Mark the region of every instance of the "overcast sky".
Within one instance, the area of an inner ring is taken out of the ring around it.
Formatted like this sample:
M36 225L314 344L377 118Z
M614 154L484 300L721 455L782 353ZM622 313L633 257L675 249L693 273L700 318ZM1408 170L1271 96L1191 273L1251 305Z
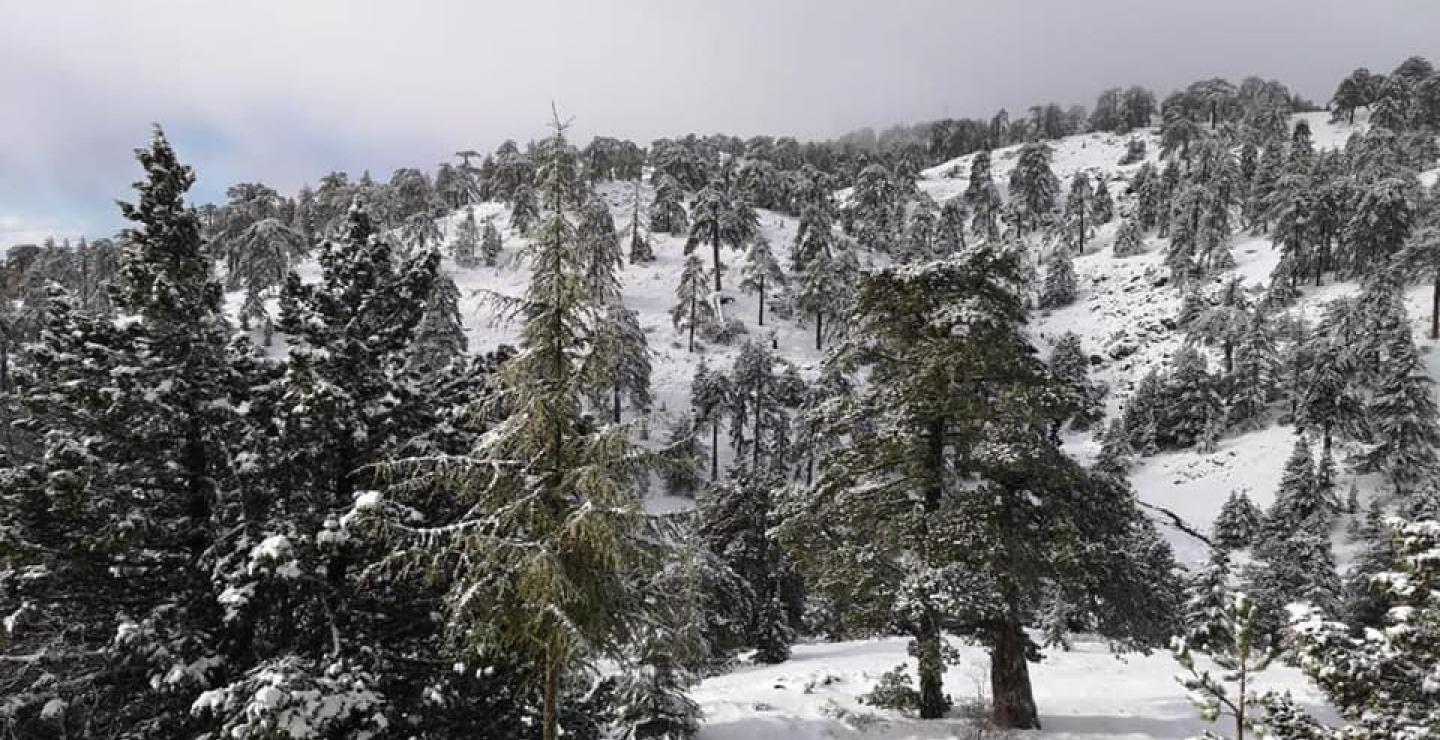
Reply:
M1199 77L1259 74L1323 102L1341 76L1358 65L1386 71L1414 52L1440 61L1440 3L1379 1L1139 0L871 0L45 0L0 0L0 247L48 232L106 234L121 224L112 204L139 175L130 150L147 142L149 122L160 122L200 177L196 200L217 199L232 182L262 180L287 192L336 168L384 177L397 166L433 166L458 148L490 149L508 137L522 141L542 134L552 99L574 120L577 138L599 133L645 141L686 131L830 137L858 127L1023 108L1037 101L1090 104L1103 86L1140 83L1163 93Z

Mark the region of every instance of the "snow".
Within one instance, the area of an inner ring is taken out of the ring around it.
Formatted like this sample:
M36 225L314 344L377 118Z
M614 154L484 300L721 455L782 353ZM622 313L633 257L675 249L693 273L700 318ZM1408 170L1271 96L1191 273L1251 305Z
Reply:
M913 673L913 660L906 655L905 638L797 645L789 662L773 666L745 666L727 674L706 679L692 693L707 716L699 740L816 740L838 738L885 740L967 737L972 720L963 715L989 692L989 665L982 648L957 644L960 662L948 669L943 682L956 707L948 719L923 721L865 705L859 700L885 672L907 661ZM1071 652L1047 651L1045 661L1031 666L1031 675L1041 716L1042 731L1021 733L1017 737L1063 740L1163 740L1195 737L1209 726L1201 720L1174 677L1181 670L1168 653L1115 655L1101 642L1079 640ZM1297 670L1277 664L1259 676L1258 690L1292 691L1298 701L1325 716L1318 694Z

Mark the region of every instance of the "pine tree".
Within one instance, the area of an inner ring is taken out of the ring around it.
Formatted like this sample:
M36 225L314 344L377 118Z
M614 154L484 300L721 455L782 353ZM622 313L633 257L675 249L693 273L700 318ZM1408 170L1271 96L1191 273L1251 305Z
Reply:
M691 382L691 408L695 425L709 425L711 434L709 449L710 455L710 479L713 483L719 480L719 432L724 413L733 390L725 375L710 368L703 356Z
M481 236L479 228L475 220L473 207L468 207L464 217L456 228L451 248L452 257L457 267L464 269L470 269L478 266L477 252L481 245Z
M787 659L793 636L789 629L789 619L780 601L784 555L771 531L776 523L773 496L781 481L774 474L743 464L735 477L710 487L708 495L700 506L701 518L697 534L707 549L716 553L747 587L746 624L743 631L743 644L757 648L756 662L777 663Z
M498 264L498 260L503 248L502 238L494 223L493 218L486 218L480 242L480 250L484 265L488 267L494 267Z
M674 177L667 174L662 176L655 190L655 196L648 212L650 230L654 232L677 235L686 233L689 227L687 214L684 205L684 189Z
M531 230L540 218L539 204L533 188L528 184L521 184L514 192L511 204L511 214L509 226L523 236L529 236Z
M883 165L877 163L866 166L856 177L846 209L846 234L853 234L861 246L867 249L883 253L894 253L899 239L903 212L900 192L895 186L895 179L890 170Z
M690 255L700 244L709 244L712 250L714 287L716 294L722 290L721 274L724 268L720 255L721 245L727 245L734 249L739 249L754 236L758 228L757 218L753 210L735 193L729 191L718 182L713 182L700 191L692 204L690 229L684 252Z
M798 277L794 298L796 309L813 317L816 350L821 350L826 335L838 336L837 320L846 312L854 272L853 255L833 234L816 231L807 239L806 248L811 250Z
M1090 178L1082 171L1078 171L1072 178L1068 194L1066 198L1064 215L1066 219L1069 235L1066 241L1072 245L1077 254L1083 254L1085 244L1095 227L1096 223L1092 216L1094 208L1093 199L1094 193Z
M655 256L650 239L649 229L641 219L641 204L642 200L639 179L635 183L632 198L632 209L630 223L629 258L632 264L638 264L654 262Z
M755 292L758 296L758 326L764 326L765 309L767 300L767 285L772 290L783 290L787 283L787 278L783 269L773 254L769 241L761 233L751 240L745 256L745 261L742 267L740 289L745 292Z
M1091 208L1093 216L1093 222L1096 227L1109 223L1115 217L1114 202L1109 191L1109 185L1107 179L1102 175L1096 180Z
M936 241L942 256L948 256L966 248L967 242L965 235L970 214L965 200L961 196L947 200L941 208L937 225Z
M1098 632L1145 639L1161 634L1163 591L1152 588L1174 564L1127 492L1111 478L1092 476L1058 451L1049 431L1070 412L1026 401L1064 391L1034 355L1021 329L1025 311L1016 290L1021 265L1013 254L982 248L943 261L871 271L861 281L855 312L857 324L831 357L831 366L849 373L868 369L868 383L843 399L822 406L816 424L837 445L825 455L817 485L793 505L798 514L782 524L782 533L809 555L810 583L844 608L844 620L857 628L898 627L910 636L920 669L920 715L929 719L944 714L942 631L962 631L980 638L991 650L995 723L1005 728L1039 725L1025 662L1033 647L1023 630L1045 588L1060 587ZM1073 545L1109 559L1085 564L1085 572L1106 571L1104 580L1071 571L1061 553Z
M635 595L627 585L640 554L637 478L645 473L646 459L630 442L631 431L622 425L595 425L582 413L584 396L595 388L612 385L604 364L587 361L607 308L594 300L568 211L580 203L577 158L557 117L554 134L539 145L537 170L548 212L524 256L535 268L524 298L500 304L505 315L522 319L520 352L500 365L497 392L478 409L496 424L467 455L433 464L421 459L397 466L452 487L463 503L454 521L422 529L396 522L386 527L394 537L430 552L432 567L447 570L446 624L454 637L472 644L482 657L488 653L518 656L537 680L542 710L540 724L543 740L559 737L563 678L602 657L614 656L630 625ZM385 503L366 498L366 509L374 511Z
M466 351L468 344L460 316L458 288L449 276L441 276L435 281L425 305L424 313L416 327L411 360L412 367L424 374L431 374L448 366Z
M1018 224L1020 233L1037 230L1049 222L1056 208L1059 195L1059 182L1051 169L1052 149L1044 142L1030 142L1023 146L1009 181L1010 202L1016 209L1019 220Z
M1369 331L1369 341L1375 347L1376 363L1365 363L1376 375L1367 410L1366 430L1372 443L1360 459L1359 470L1383 473L1401 495L1412 494L1422 489L1433 480L1437 470L1436 448L1440 445L1440 428L1430 375L1416 349L1405 308L1391 290L1386 291L1391 309L1377 312L1372 317L1378 324Z
M1213 531L1214 541L1218 547L1228 550L1243 549L1251 546L1260 534L1263 516L1243 490L1234 490L1227 499L1214 523Z
M1212 451L1224 422L1224 410L1214 377L1209 372L1205 358L1195 347L1183 347L1173 356L1171 371L1164 384L1162 409L1157 426L1157 443L1163 447L1184 448L1198 445L1202 451Z
M1286 464L1274 501L1266 515L1263 533L1264 540L1279 540L1300 529L1318 533L1328 532L1335 514L1334 502L1327 500L1319 483L1314 457L1308 439L1302 435L1298 437Z
M225 525L218 501L231 495L230 439L241 422L233 409L245 396L228 364L220 284L212 280L197 215L182 199L194 180L157 126L149 147L135 151L146 177L135 185L139 201L120 205L131 224L111 294L116 310L136 319L123 325L78 311L62 290L52 285L39 340L28 349L15 379L20 428L38 436L35 458L0 462L0 525L12 575L4 585L17 607L0 660L7 666L3 697L11 731L27 737L85 736L100 730L120 738L189 736L203 732L204 722L190 713L190 702L220 674L227 659L222 612L210 574L221 554L217 541Z
M688 331L688 352L694 352L696 327L710 327L716 322L715 307L711 301L708 286L708 278L703 263L695 254L687 255L676 291L677 302L670 312L673 325L677 328L685 327Z
M1124 218L1117 231L1113 249L1114 256L1118 258L1138 255L1144 251L1142 229L1135 218Z
M608 305L619 301L621 292L619 273L624 264L624 254L607 205L599 197L591 196L581 209L579 222L576 228L577 245L592 297L597 303Z
M620 424L624 400L628 400L630 407L643 416L648 413L652 402L650 352L645 333L639 322L637 313L617 302L606 304L605 314L606 324L597 334L595 356L603 367L608 387L596 387L588 394L593 404L600 407L605 401L601 396L608 394L614 424Z
M1232 717L1236 740L1244 740L1249 732L1252 737L1258 737L1263 728L1258 697L1251 688L1255 675L1266 670L1277 654L1264 637L1259 621L1261 616L1260 608L1242 593L1229 594L1221 612L1215 616L1209 631L1229 636L1226 642L1215 640L1203 651L1224 673L1217 677L1208 670L1197 667L1189 640L1177 637L1173 649L1174 658L1187 673L1176 677L1189 693L1189 700L1196 706L1204 720L1213 723L1223 716Z
M1230 555L1223 549L1213 549L1203 569L1193 575L1186 585L1186 598L1181 619L1186 645L1191 649L1205 651L1217 649L1223 650L1234 642L1233 625L1226 618L1226 610L1232 600Z
M1075 302L1078 291L1077 280L1072 260L1067 250L1062 249L1052 253L1048 264L1043 288L1038 303L1038 307L1050 309L1062 308Z
M1085 430L1104 416L1100 403L1100 389L1089 378L1089 361L1084 353L1079 336L1067 331L1056 341L1048 363L1051 371L1059 381L1065 385L1072 397L1071 402L1076 410L1070 421L1070 428L1081 431Z
M1276 394L1280 371L1279 357L1265 322L1264 313L1256 309L1252 314L1235 346L1233 368L1228 380L1229 394L1227 413L1227 426L1247 431L1260 429L1266 421L1270 405Z
M922 192L915 197L904 239L903 258L907 260L926 260L938 256L941 249L939 238L939 208L930 196Z
M1363 740L1431 736L1440 731L1440 715L1434 708L1432 679L1440 638L1436 606L1440 584L1433 555L1440 543L1440 528L1432 521L1408 523L1394 521L1391 535L1396 543L1399 569L1376 578L1375 584L1392 608L1386 612L1386 628L1354 633L1350 626L1334 620L1317 608L1297 620L1292 628L1302 670L1315 682L1350 724L1328 735Z
M973 155L968 183L963 198L973 216L971 227L973 232L977 237L992 241L999 237L999 216L1003 205L999 191L993 180L990 150L981 150Z
M789 416L785 407L791 404L790 389L781 375L792 366L774 353L766 343L752 340L742 345L729 378L730 393L727 408L733 449L739 459L749 456L749 468L756 472L778 469L789 443ZM747 428L750 435L748 441L745 436Z

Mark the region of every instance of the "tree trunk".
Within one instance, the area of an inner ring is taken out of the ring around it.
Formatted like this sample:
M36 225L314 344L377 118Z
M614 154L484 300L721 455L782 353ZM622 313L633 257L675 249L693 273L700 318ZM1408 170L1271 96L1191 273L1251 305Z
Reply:
M1440 339L1440 267L1436 267L1432 296L1432 316L1430 334L1431 339ZM3 357L0 357L0 389L4 388Z
M712 423L711 476L712 481L718 481L718 433L719 423L717 417Z
M1084 252L1085 236L1084 206L1082 205L1079 212L1079 231L1077 239L1077 253L1083 255Z
M1012 618L1005 618L995 633L991 653L992 720L998 728L1039 729L1040 725L1029 676L1025 649L1027 638L1020 623Z
M752 433L753 458L752 471L758 471L760 466L760 459L761 451L760 449L762 420L761 405L762 388L758 383L754 396L755 417Z
M697 295L692 291L690 301L689 339L688 342L688 352L693 353L694 349L694 341L697 307Z
M817 351L822 350L822 337L823 315L817 311L816 315L815 328L815 347Z
M617 424L621 422L622 405L621 398L621 388L617 384L613 389L613 422Z
M712 240L712 247L714 266L714 290L718 293L722 291L721 273L720 242L718 238Z
M917 658L920 683L920 698L919 715L921 719L938 719L944 717L948 708L942 687L943 665L941 651L941 636L933 618L927 614L920 628L920 633L917 637Z
M558 719L559 661L550 652L554 649L547 649L543 691L542 710L542 740L558 740Z
M763 274L759 278L759 309L758 326L764 326L765 302L765 279Z

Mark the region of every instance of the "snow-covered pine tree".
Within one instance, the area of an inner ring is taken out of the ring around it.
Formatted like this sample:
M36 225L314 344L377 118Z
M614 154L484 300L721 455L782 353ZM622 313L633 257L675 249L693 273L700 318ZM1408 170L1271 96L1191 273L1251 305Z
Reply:
M1244 431L1260 429L1266 422L1270 406L1277 393L1280 371L1280 360L1263 311L1257 309L1252 311L1243 331L1234 345L1233 369L1227 380L1228 393L1227 426Z
M594 355L604 367L605 386L592 389L588 394L593 406L600 407L608 401L611 408L612 423L619 424L622 419L623 401L628 400L630 408L642 416L648 414L653 399L650 385L652 369L648 344L644 330L640 325L637 312L614 300L606 305L605 312L606 323L597 333Z
M716 322L715 307L711 301L707 275L704 264L698 256L691 254L686 256L679 283L676 290L676 304L670 310L673 327L684 328L688 331L688 352L694 352L696 327L710 327Z
M969 216L969 209L963 197L952 197L941 206L936 233L937 245L942 256L947 256L966 248L967 242L965 235Z
M710 429L710 479L713 483L719 480L719 429L733 389L728 378L721 372L710 368L706 359L703 355L691 381L691 411L695 426L708 425Z
M1300 529L1318 533L1328 532L1335 518L1335 502L1325 499L1318 481L1316 464L1309 440L1303 434L1297 437L1291 454L1286 463L1274 501L1266 515L1261 540L1279 540Z
M857 295L856 325L828 363L848 373L868 369L868 383L848 396L821 407L816 424L836 445L825 454L817 485L795 501L781 532L807 556L811 585L846 606L844 621L856 628L898 627L911 636L920 669L920 714L928 719L943 715L947 704L941 682L945 630L975 635L992 651L993 720L1002 727L1037 727L1039 722L1025 662L1034 649L1023 629L1045 589L1056 586L1098 632L1148 641L1169 630L1162 588L1174 563L1129 494L1114 478L1090 475L1054 446L1050 429L1070 412L1026 400L1054 396L1058 382L1036 358L1021 328L1026 313L1017 292L1021 267L1013 252L979 247L946 260L866 272ZM1107 559L1081 564L1059 555L1075 545Z
M60 288L52 286L39 341L29 347L15 379L20 428L37 435L38 455L0 468L0 523L8 559L7 599L25 607L0 650L8 730L24 737L82 737L102 729L118 738L187 736L204 732L204 721L190 713L191 701L221 675L228 656L218 587L209 576L226 549L219 541L226 525L222 502L232 497L231 441L241 421L233 410L245 395L227 360L228 327L221 310L221 286L212 279L197 215L182 199L195 180L157 126L149 146L135 151L146 177L135 185L139 201L120 205L131 226L111 294L117 310L136 319L123 325L78 311Z
M1206 651L1224 648L1233 644L1233 625L1226 618L1226 610L1231 601L1232 568L1228 551L1218 548L1211 551L1210 557L1204 567L1188 579L1181 621L1187 646L1196 650Z
M1071 304L1076 300L1078 292L1078 282L1071 257L1068 250L1062 248L1052 252L1048 263L1043 287L1037 305L1043 309L1062 308Z
M837 324L846 313L856 270L851 245L833 233L814 228L807 234L803 246L807 250L803 269L796 280L794 296L795 308L813 319L816 350L822 349L826 336L836 337L841 333Z
M1097 225L1093 218L1094 203L1094 189L1089 177L1084 171L1077 171L1071 180L1064 207L1067 235L1065 242L1071 246L1077 254L1083 254L1085 244Z
M1266 670L1277 654L1263 631L1261 608L1243 593L1227 594L1223 609L1216 613L1206 631L1228 637L1227 641L1214 640L1202 653L1224 672L1218 676L1196 665L1193 653L1201 648L1191 645L1187 638L1176 638L1172 655L1186 673L1176 676L1205 721L1213 723L1223 716L1231 717L1236 740L1244 740L1248 734L1253 737L1263 728L1261 721L1260 698L1252 689L1255 675Z
M977 151L972 157L969 179L963 197L965 202L973 216L971 223L972 232L979 238L992 241L998 238L1000 213L1003 205L999 190L993 179L990 150Z
M1109 184L1107 178L1100 174L1095 183L1091 209L1093 222L1096 228L1113 220L1115 216L1115 208L1113 199L1109 190Z
M591 389L612 385L606 364L589 361L606 308L590 291L569 211L581 202L575 153L557 116L554 133L537 147L537 168L547 212L524 256L534 268L531 282L523 298L499 302L504 315L522 320L519 353L501 364L497 390L477 411L495 424L466 456L397 462L396 472L413 471L415 480L452 486L462 504L451 521L420 527L385 516L385 531L432 558L429 563L448 572L445 623L453 638L468 643L483 661L487 654L514 655L528 667L541 701L540 735L546 740L559 738L563 680L603 657L617 657L615 647L632 627L636 597L629 586L641 550L637 478L647 473L647 457L630 442L631 430L622 425L596 425L583 411L583 399ZM361 500L364 510L388 512L385 500Z
M630 223L629 256L631 264L639 264L652 262L656 259L650 237L650 230L641 215L641 207L642 199L640 181L636 179L632 194L632 206Z
M891 171L882 164L875 163L867 166L856 176L845 211L847 234L853 234L860 245L872 251L889 254L896 254L903 220L903 210L900 205L901 196Z
M779 469L789 444L789 415L787 409L791 404L793 394L783 376L792 366L776 354L765 341L748 340L743 344L733 366L729 381L731 390L726 411L729 417L732 446L738 459L749 458L749 468L757 472ZM747 428L750 434L748 440L745 435Z
M1213 538L1217 548L1228 550L1242 549L1250 547L1261 533L1263 514L1250 499L1244 490L1232 490L1216 519L1213 526Z
M911 210L900 254L904 259L912 261L921 261L933 258L942 250L939 241L939 209L933 198L922 192L913 198L914 204Z
M412 369L424 375L433 374L447 367L454 361L464 355L468 345L461 318L459 304L459 291L454 282L448 275L441 275L435 281L425 302L424 313L415 328L409 363Z
M756 293L758 297L758 312L757 325L764 326L765 311L767 300L767 291L778 291L784 289L788 281L786 274L774 255L769 242L763 234L758 234L750 241L741 270L741 280L738 287L743 291ZM770 292L769 297L775 295Z
M1128 257L1140 254L1144 251L1143 236L1141 226L1135 217L1124 217L1118 227L1113 248L1113 255L1118 258Z
M597 196L592 195L580 209L579 222L576 228L577 244L593 300L602 305L607 305L619 302L621 297L619 273L624 264L624 254L608 206Z
M1067 330L1055 343L1048 362L1051 371L1059 381L1067 387L1072 396L1071 402L1076 410L1070 421L1070 428L1082 432L1104 417L1100 402L1102 389L1089 379L1089 360L1085 354L1079 336Z
M713 262L712 266L715 293L722 291L722 273L724 269L721 259L722 244L738 250L753 237L758 229L757 217L754 212L738 193L732 191L717 181L709 184L696 195L690 210L690 227L685 246L685 254L692 254L699 245L707 244L711 247Z
M485 220L480 241L480 253L484 265L488 267L495 267L498 263L500 255L503 249L503 240L491 217Z
M1398 570L1377 576L1374 584L1387 597L1386 628L1358 632L1318 608L1304 615L1291 626L1302 669L1340 710L1348 725L1325 736L1375 740L1409 737L1428 737L1440 732L1440 712L1436 711L1433 696L1433 669L1440 661L1440 614L1436 614L1440 581L1435 555L1440 549L1440 525L1433 521L1405 522L1393 519L1390 525L1398 556ZM1305 740L1296 734L1285 740Z
M1161 447L1180 448L1199 446L1202 451L1212 451L1224 424L1224 408L1215 378L1208 370L1205 356L1194 347L1186 346L1179 349L1172 358L1170 372L1164 383L1162 405L1157 426L1157 442Z
M1026 143L1021 149L1018 159L1009 179L1010 204L1017 209L1019 234L1040 229L1051 220L1058 204L1060 184L1051 167L1053 152L1048 144L1039 141Z
M1371 323L1363 341L1372 350L1361 349L1362 356L1373 356L1376 361L1363 363L1373 374L1373 387L1369 388L1365 427L1370 444L1359 459L1359 470L1384 474L1401 497L1417 493L1434 482L1437 471L1437 448L1440 444L1440 425L1431 376L1415 346L1406 310L1398 296L1398 288L1375 288L1385 293L1383 300L1387 307L1367 313ZM1362 299L1362 306L1370 305Z
M510 227L523 236L528 236L533 227L540 218L539 204L534 189L527 183L523 183L515 189L511 204L511 214L509 222Z
M787 659L793 636L789 629L789 619L780 601L784 570L787 566L784 554L771 531L777 522L774 507L774 494L781 486L781 479L773 471L761 470L742 462L732 478L711 486L700 504L700 520L697 535L707 549L717 554L747 587L748 603L743 610L747 617L742 633L743 645L757 648L756 662L777 663Z
M662 174L655 188L655 197L648 210L649 225L652 232L678 235L686 233L689 228L688 219L684 204L685 191L679 181L669 174Z
M465 215L456 227L451 247L451 254L456 266L465 269L471 269L481 263L477 253L481 247L481 233L475 218L473 207L467 207Z

